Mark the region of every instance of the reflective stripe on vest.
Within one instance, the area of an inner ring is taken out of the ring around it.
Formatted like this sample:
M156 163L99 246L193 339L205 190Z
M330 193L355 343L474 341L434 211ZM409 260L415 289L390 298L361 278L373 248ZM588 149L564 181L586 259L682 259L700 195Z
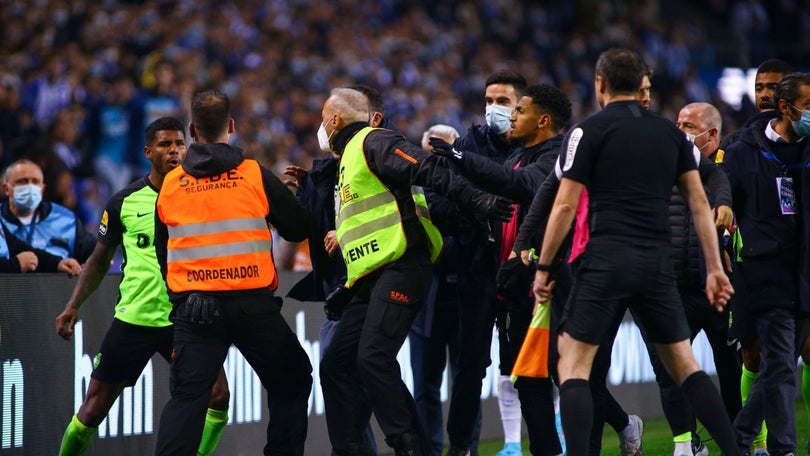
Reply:
M369 168L364 155L363 144L366 136L374 129L367 127L357 133L346 146L341 160L338 187L340 202L336 217L337 237L347 268L347 279L346 286L350 287L360 278L401 257L407 248L407 242L398 205L394 196L389 190ZM415 210L430 242L431 258L434 262L438 257L442 247L441 235L438 230L430 221L424 194L419 188L412 188Z
M270 209L265 193L259 165L253 160L244 160L238 167L218 176L197 179L188 175L180 166L166 176L158 198L157 208L160 219L166 224L169 236L167 248L167 282L171 291L176 293L188 291L220 291L254 289L267 287L273 290L277 287L277 276L272 257L272 238L265 219Z

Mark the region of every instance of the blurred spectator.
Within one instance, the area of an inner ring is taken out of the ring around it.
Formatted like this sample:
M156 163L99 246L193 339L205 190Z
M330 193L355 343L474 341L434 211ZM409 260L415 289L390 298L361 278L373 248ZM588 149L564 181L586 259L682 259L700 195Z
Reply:
M753 62L764 60L767 56L766 51L769 26L769 22L768 15L762 3L758 0L739 0L733 4L731 21L732 27L735 37L742 49L746 51L750 58L742 63L749 65Z
M173 117L185 121L184 113L175 84L175 62L169 60L159 59L152 67L145 70L143 76L143 82L146 89L139 97L139 106L134 112L132 133L140 139L139 147L130 149L131 155L127 158L133 169L134 178L148 175L152 165L143 153L143 136L142 131L152 122L163 117ZM150 56L155 55L154 51Z
M66 77L65 65L61 55L56 52L46 56L43 67L41 68L42 74L25 87L23 98L23 106L33 111L35 120L40 127L45 128L54 120L54 116L63 108L67 107L72 99L72 88Z
M64 259L39 249L35 249L9 232L4 225L0 224L0 273L50 272L65 272L72 276L80 275L81 267L75 259L70 258Z
M10 232L32 246L46 251L61 258L74 258L82 264L87 260L95 247L95 237L83 229L82 223L78 220L74 213L62 206L42 200L44 184L43 173L35 163L25 159L12 162L3 175L3 191L9 199L0 206L0 221Z
M652 65L657 75L656 109L674 118L679 108L690 101L712 102L725 111L700 82L704 70L727 65L745 66L778 55L795 64L808 61L810 4L796 0L685 1L647 0L642 2L585 0L574 2L441 1L378 2L341 0L312 7L310 1L250 0L156 2L60 0L29 2L0 0L0 23L4 24L0 61L0 169L32 149L30 138L44 137L64 108L85 105L88 118L73 116L81 169L72 173L82 181L73 189L75 205L94 207L90 199L104 200L105 193L148 171L142 152L141 134L146 123L163 114L187 119L188 95L201 86L220 89L232 98L234 112L242 121L233 142L280 175L288 164L309 168L317 150L311 131L317 127L320 98L325 89L357 82L379 87L386 95L386 110L393 126L417 143L426 124L444 123L457 129L483 121L479 113L480 88L488 75L506 67L523 73L529 83L549 83L561 88L571 100L575 122L595 111L591 66L602 49L617 45L636 47ZM108 125L98 119L133 103L142 107L131 112L132 143L123 162L136 168L131 176L122 166L112 175L108 163L119 163L105 135L121 125L121 117ZM135 94L129 102L118 101L120 85L126 79L133 81ZM739 126L729 114L724 120L731 131Z
M132 138L143 136L140 126L132 125L136 115L137 106L135 96L135 85L129 75L121 74L113 78L112 83L108 86L103 98L92 104L89 109L87 131L88 148L98 180L105 186L101 199L106 200L113 194L124 188L131 181L132 170L127 164L127 159L138 154L143 155L143 149L138 149L138 143Z
M10 74L0 74L0 169L4 168L15 159L15 147L23 134L23 130L18 112L20 108L20 101L19 88L20 82L18 78Z

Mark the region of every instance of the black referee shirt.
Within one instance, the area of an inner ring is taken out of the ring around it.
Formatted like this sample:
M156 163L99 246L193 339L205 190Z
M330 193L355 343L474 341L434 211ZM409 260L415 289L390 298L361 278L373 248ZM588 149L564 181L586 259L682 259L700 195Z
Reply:
M618 237L625 241L629 239L669 242L671 234L668 219L668 208L673 184L682 173L697 168L691 144L672 122L645 109L636 101L617 101L609 104L601 111L572 128L565 137L561 153L563 176L585 185L589 195L589 218L591 242Z

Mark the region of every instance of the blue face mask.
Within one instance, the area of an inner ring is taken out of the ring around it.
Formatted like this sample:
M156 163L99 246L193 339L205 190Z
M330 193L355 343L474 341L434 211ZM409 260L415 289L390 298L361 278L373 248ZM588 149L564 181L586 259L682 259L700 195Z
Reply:
M487 125L497 134L502 134L509 130L511 126L510 120L512 112L512 108L494 104L486 107L485 116Z
M42 190L40 186L35 184L27 184L13 187L13 201L16 207L20 209L21 212L30 212L38 207L42 200Z
M791 104L793 108L801 112L801 116L799 120L795 121L791 119L791 123L794 130L799 136L804 137L810 136L810 111L800 109L796 107Z

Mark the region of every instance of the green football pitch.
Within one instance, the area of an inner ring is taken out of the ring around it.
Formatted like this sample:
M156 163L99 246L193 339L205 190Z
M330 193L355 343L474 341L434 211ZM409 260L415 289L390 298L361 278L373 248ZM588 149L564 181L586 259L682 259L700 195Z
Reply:
M667 423L663 417L650 419L644 419L643 450L646 456L666 456L671 455L674 448L672 441L672 436ZM797 440L797 454L807 454L807 443L810 432L810 425L807 412L802 400L796 402ZM613 429L608 426L604 429L601 455L608 456L619 456L618 437ZM479 450L480 456L494 456L503 446L502 441L488 441L480 445ZM710 438L709 433L698 424L698 429L702 439L709 450L709 455L720 456L720 450ZM523 454L526 456L530 455L528 448L528 440L523 441Z
M672 436L664 417L648 419L642 416L644 422L643 449L646 456L666 456L671 455L673 450ZM808 437L810 433L810 425L804 404L801 400L796 402L797 439L798 441L797 454L806 454ZM618 439L613 429L608 426L603 433L602 456L619 456ZM479 456L493 456L503 448L503 442L499 440L481 442L479 449ZM709 434L699 423L698 428L701 436L709 450L710 455L719 456L720 452L718 448L710 438ZM523 444L523 456L529 456L528 441L524 439Z

